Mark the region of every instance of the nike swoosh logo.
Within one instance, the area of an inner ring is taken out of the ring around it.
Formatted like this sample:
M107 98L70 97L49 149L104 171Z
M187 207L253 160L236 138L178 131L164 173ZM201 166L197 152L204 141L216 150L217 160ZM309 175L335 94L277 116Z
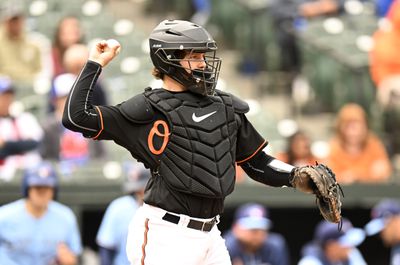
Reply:
M193 113L192 117L193 121L198 123L199 122L200 122L205 119L216 113L218 111L213 111L213 112L197 117L195 113Z

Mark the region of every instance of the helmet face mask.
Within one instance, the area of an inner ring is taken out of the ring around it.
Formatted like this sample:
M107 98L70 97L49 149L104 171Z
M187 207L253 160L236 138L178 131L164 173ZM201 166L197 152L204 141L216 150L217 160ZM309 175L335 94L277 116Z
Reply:
M167 75L193 92L204 95L213 95L215 90L220 70L221 63L221 59L216 56L217 47L215 42L205 29L197 25L187 21L175 20L171 21L167 20L159 24L150 36L150 53L154 66L162 73ZM199 62L204 62L203 67L198 69ZM195 54L203 54L199 57Z

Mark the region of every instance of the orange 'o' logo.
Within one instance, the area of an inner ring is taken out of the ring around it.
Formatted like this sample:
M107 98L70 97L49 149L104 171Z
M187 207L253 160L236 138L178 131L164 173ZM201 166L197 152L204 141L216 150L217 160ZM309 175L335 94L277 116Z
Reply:
M157 120L154 124L149 133L148 138L148 145L150 150L153 154L157 155L161 154L164 150L168 142L169 138L169 130L168 126L166 122L162 120ZM154 148L153 141L154 135L156 135L163 138L163 141L160 149L158 149L158 150ZM163 132L160 132L158 128L160 124L163 128Z

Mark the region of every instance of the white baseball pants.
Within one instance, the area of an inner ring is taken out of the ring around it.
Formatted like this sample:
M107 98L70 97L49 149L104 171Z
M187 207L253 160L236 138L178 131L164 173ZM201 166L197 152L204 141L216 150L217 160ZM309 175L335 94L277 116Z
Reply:
M178 225L162 219L166 211L160 208L144 204L137 211L130 224L126 249L129 261L133 265L231 265L229 254L226 248L224 239L221 237L221 233L215 224L210 232L206 232L186 227L190 217L182 214ZM212 219L205 219L191 218L202 221L209 221Z

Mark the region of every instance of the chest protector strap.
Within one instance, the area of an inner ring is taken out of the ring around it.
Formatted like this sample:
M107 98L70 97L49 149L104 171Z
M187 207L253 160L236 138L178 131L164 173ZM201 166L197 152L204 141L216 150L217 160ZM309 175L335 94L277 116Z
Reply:
M188 93L172 93L163 89L144 92L145 96L153 107L162 112L167 118L171 134L167 145L160 157L160 162L158 170L159 174L171 188L182 192L204 197L223 198L233 191L235 179L236 136L239 123L235 117L235 112L232 97L228 94L219 91L215 97L204 97L192 96Z

